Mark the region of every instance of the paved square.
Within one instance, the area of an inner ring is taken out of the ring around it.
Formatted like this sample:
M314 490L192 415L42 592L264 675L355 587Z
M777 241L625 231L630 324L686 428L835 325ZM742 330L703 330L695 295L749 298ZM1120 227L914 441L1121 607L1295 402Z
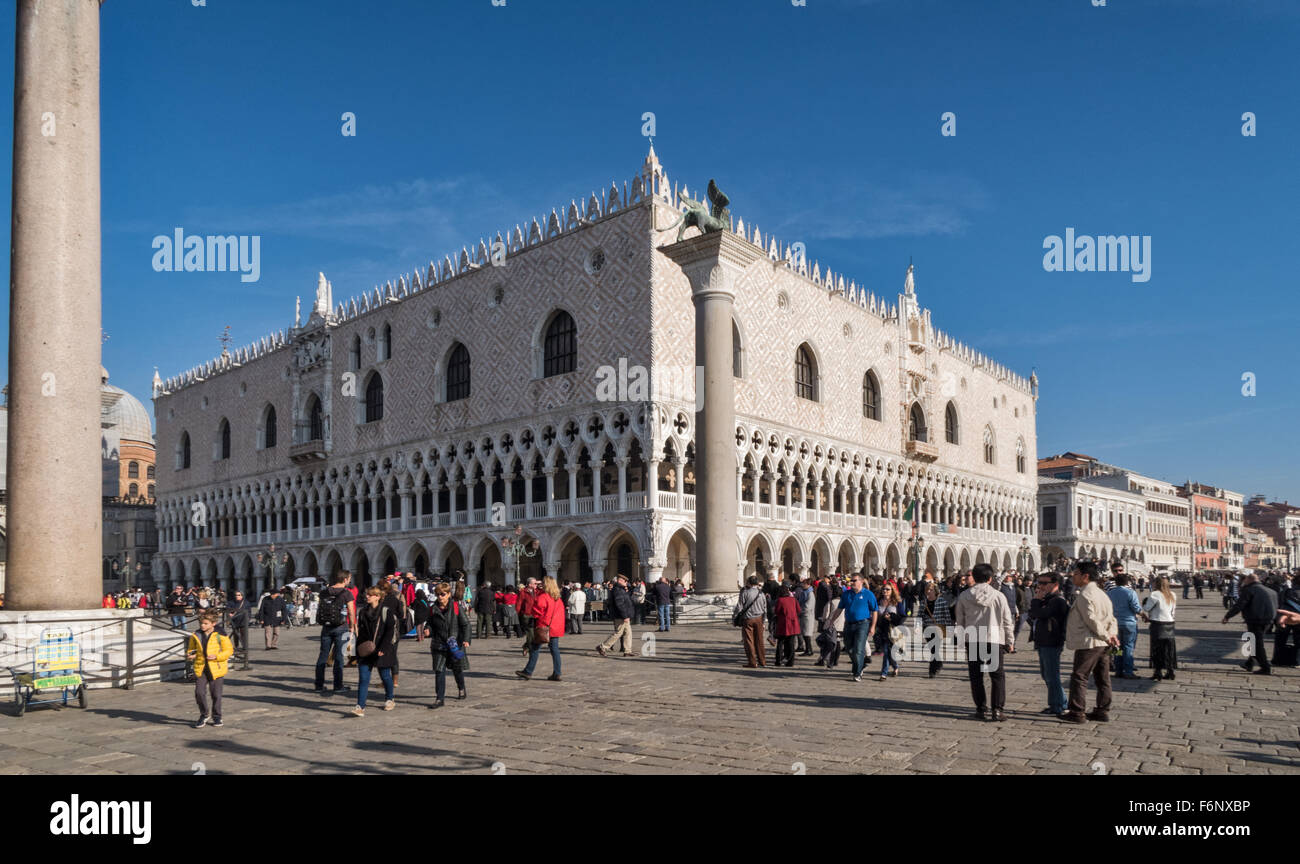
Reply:
M592 649L612 628L588 623L584 635L564 637L563 682L548 682L550 656L543 653L535 680L523 682L513 675L523 664L517 640L491 639L473 643L468 700L431 711L433 681L425 644L403 642L396 710L384 713L377 680L365 718L351 717L355 695L322 697L311 691L317 627L288 630L277 652L254 647L250 672L233 671L226 681L225 727L194 730L193 686L179 682L144 686L134 691L92 691L89 709L31 709L25 717L0 716L0 772L11 774L270 773L413 772L540 773L1147 773L1295 773L1300 770L1297 731L1299 672L1288 668L1266 678L1240 670L1240 628L1218 624L1223 612L1217 596L1178 602L1179 673L1176 682L1116 681L1112 723L1069 726L1036 713L1046 704L1034 654L1026 645L1008 658L1008 722L990 725L972 720L965 670L952 663L933 681L918 662L905 664L901 677L880 682L877 657L861 684L850 681L846 657L833 673L800 656L794 669L743 669L738 631L724 625L682 625L665 635L637 627L637 645L646 631L654 636L654 656L599 658ZM1139 672L1146 666L1146 633L1138 643Z

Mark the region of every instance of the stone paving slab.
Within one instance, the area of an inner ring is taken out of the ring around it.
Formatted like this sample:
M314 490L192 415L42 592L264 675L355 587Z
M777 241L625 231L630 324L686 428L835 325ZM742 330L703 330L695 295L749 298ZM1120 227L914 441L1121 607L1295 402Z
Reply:
M1006 774L1169 774L1300 773L1298 670L1284 669L1269 677L1248 675L1239 668L1240 628L1220 625L1221 604L1209 598L1179 602L1179 675L1175 682L1116 681L1111 723L1070 726L1036 713L1046 704L1035 655L1027 646L1008 657L1008 722L995 724L973 721L963 665L951 663L933 680L919 663L906 663L901 677L879 681L877 656L860 684L849 679L846 659L832 673L799 656L795 668L744 670L737 631L723 624L693 624L655 635L653 656L599 658L593 647L611 631L609 625L587 624L586 634L563 639L563 682L549 682L550 656L542 653L536 678L520 682L513 673L524 665L517 640L489 639L473 643L468 700L431 711L433 680L424 644L403 642L396 710L384 713L377 678L365 718L351 717L355 693L320 697L310 687L318 643L314 628L287 630L276 652L253 649L253 669L226 678L224 728L193 729L193 687L180 682L144 685L133 691L94 691L90 708L33 708L22 718L0 713L0 774L100 774L439 773L786 774L865 773ZM1147 667L1145 634L1139 641L1139 674ZM349 668L345 680L355 687L356 671Z

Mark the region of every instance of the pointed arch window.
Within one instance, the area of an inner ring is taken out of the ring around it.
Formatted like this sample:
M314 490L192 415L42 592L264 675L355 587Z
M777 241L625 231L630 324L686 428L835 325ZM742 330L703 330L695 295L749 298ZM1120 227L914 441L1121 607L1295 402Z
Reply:
M450 353L447 365L446 382L446 402L455 401L468 398L471 392L471 377L470 356L466 347L461 343L457 343Z
M959 425L957 411L954 403L951 400L947 405L945 411L945 440L950 444L959 444Z
M191 446L190 437L187 432L182 432L181 439L178 445L177 460L177 469L187 469L191 467Z
M817 372L815 358L811 349L805 342L797 348L795 362L795 381L797 397L817 402L818 397L817 388Z
M910 441L928 442L928 431L926 425L924 413L919 403L913 403L909 413L908 436Z
M879 383L874 373L869 370L864 374L863 383L863 400L862 411L865 418L877 421L881 420L881 404Z
M359 371L361 366L361 340L359 335L354 335L351 345L349 360L351 371Z
M306 443L310 441L321 441L324 437L323 433L324 429L323 407L320 398L313 392L308 398L304 413L304 421L299 422L295 435L296 443Z
M739 331L735 319L732 322L732 344L733 366L733 376L738 378L743 377L743 348Z
M382 362L392 358L392 329L390 324L385 323L380 332L380 336L378 348L378 360Z
M273 405L268 405L263 420L263 449L273 448L276 447L278 438L277 425L277 417L275 409Z
M994 437L991 428L986 426L983 435L983 449L984 461L989 464L994 464L996 455Z
M384 387L382 377L377 373L372 373L366 384L364 410L364 423L376 422L383 419L384 409Z
M219 428L219 454L218 458L221 460L229 459L231 454L231 433L229 421L223 418Z
M1018 473L1025 474L1026 466L1025 448L1023 439L1018 439L1016 446L1016 469Z
M543 378L573 372L576 367L576 325L572 316L566 311L557 311L546 328L543 346Z

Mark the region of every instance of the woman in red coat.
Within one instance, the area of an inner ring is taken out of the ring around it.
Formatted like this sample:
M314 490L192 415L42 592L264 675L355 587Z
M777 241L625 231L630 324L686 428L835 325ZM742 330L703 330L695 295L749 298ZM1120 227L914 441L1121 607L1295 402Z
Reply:
M777 591L777 599L774 617L774 634L777 640L776 665L781 667L783 659L786 667L792 666L797 646L798 638L801 633L798 603L784 583Z
M547 641L553 664L553 673L547 680L560 681L561 664L559 640L564 634L566 612L557 581L548 575L544 580L543 588L536 596L532 610L533 626L537 628L544 627L549 628L549 637ZM530 644L529 659L526 668L516 673L521 679L530 680L536 666L541 646L534 641L532 632L525 631Z

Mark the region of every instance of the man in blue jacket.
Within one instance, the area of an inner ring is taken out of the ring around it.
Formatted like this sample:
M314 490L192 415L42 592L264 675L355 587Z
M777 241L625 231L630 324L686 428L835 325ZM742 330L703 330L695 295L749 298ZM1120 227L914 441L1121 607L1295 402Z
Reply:
M1114 670L1119 678L1133 679L1137 677L1134 671L1134 654L1137 637L1137 614L1142 610L1136 591L1129 587L1129 577L1124 571L1122 565L1115 565L1113 572L1114 586L1106 592L1111 602L1118 629L1118 634L1122 650L1122 654L1117 663L1118 668Z
M878 613L878 605L875 595L865 583L863 574L859 571L852 576L850 587L845 589L839 601L839 608L845 610L844 625L844 641L850 652L853 681L860 681L865 663L865 648L867 641L873 637Z

